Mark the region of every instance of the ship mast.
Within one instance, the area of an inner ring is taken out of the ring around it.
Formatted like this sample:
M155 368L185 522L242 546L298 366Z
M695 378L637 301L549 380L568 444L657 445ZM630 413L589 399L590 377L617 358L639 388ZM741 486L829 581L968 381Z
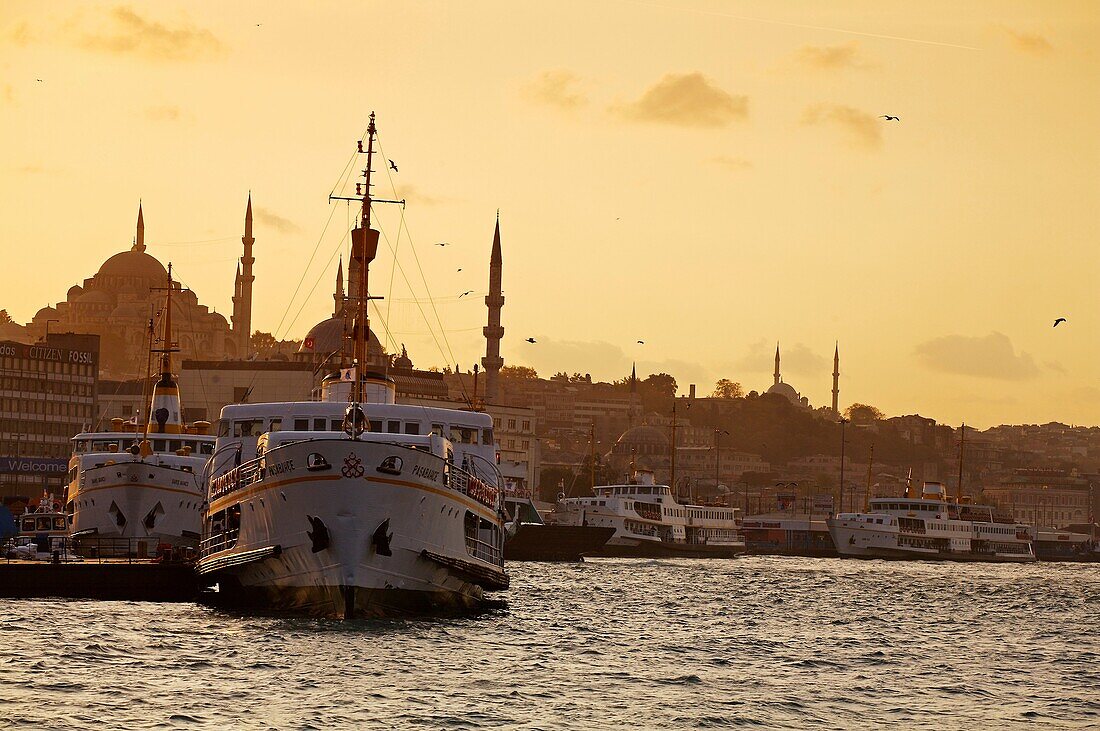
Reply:
M358 141L358 153L367 154L367 163L363 172L364 182L356 184L356 197L329 196L329 200L357 201L363 205L359 225L351 231L352 245L352 260L357 264L358 276L356 291L352 295L356 301L355 314L352 326L353 359L352 364L354 376L348 400L356 404L366 399L363 381L368 358L369 319L368 312L368 300L381 298L369 296L368 277L369 264L376 256L380 232L371 229L370 213L372 203L398 203L404 206L405 200L394 200L372 199L371 194L371 180L373 156L373 144L376 136L375 113L371 112L367 133L367 146L364 150L362 140Z
M965 437L965 423L963 423L961 429L959 451L959 459L958 482L956 492L956 504L962 505L963 462Z

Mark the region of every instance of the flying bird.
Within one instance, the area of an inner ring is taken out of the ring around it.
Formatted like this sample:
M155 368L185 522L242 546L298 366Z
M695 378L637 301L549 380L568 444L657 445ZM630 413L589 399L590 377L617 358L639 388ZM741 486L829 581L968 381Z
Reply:
M472 290L468 290L459 295L460 298L468 295L473 293L473 291Z
M883 118L888 121L892 120L895 121L900 121L900 118L896 116L886 115L881 115L881 118Z
M1054 322L1053 327L1057 327L1060 323L1065 322L1066 322L1066 318L1062 317L1058 317Z
M435 244L436 246L443 247L449 245L448 242L440 242Z
M36 81L39 82L43 82L43 79L39 78L36 78Z
M398 172L398 168L392 159L390 159L389 161L388 159L390 170L391 168L394 172Z
M458 268L457 271L457 272L461 272L462 270L462 268Z
M526 339L526 342L531 343L536 343L536 341L534 338L530 338L530 337Z
M638 344L644 344L646 343L642 340L638 340L637 343Z

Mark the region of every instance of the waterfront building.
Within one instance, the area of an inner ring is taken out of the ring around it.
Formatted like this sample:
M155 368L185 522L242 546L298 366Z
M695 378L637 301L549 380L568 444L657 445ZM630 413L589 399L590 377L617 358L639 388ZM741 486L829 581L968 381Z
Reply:
M1074 472L1050 469L1018 469L994 485L983 487L983 495L994 502L1001 512L1016 521L1044 528L1058 528L1069 525L1090 522L1090 505L1095 493L1092 481Z
M9 341L0 342L0 498L39 497L45 488L59 497L63 497L68 458L71 452L70 437L97 418L98 367L100 342L98 336L66 333L50 333L46 341L31 345Z

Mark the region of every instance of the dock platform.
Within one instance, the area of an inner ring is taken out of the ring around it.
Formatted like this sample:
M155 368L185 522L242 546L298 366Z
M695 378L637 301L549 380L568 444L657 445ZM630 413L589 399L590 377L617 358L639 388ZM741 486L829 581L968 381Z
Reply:
M195 601L199 594L199 585L192 565L188 563L164 563L152 561L119 559L90 562L53 562L37 560L0 560L0 598L43 598L52 597L128 601L181 602Z

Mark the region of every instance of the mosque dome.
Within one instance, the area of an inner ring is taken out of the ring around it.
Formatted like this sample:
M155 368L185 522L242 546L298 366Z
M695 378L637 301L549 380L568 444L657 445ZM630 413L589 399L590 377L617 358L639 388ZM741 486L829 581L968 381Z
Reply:
M164 266L154 257L142 251L131 249L114 255L105 261L97 273L97 277L126 278L140 278L162 282L167 280L167 272Z
M73 301L83 293L83 288L79 285L72 285L67 292L67 301Z
M56 316L58 312L54 307L47 306L40 309L33 318L36 321Z
M114 298L106 292L99 290L87 290L75 301L82 305L93 305L114 304Z
M332 317L317 324L307 333L297 352L305 354L313 353L327 355L341 349L344 342L344 331L345 325L343 317ZM373 331L368 331L368 353L376 353L381 352L381 346Z
M793 404L799 404L799 394L792 386L784 382L781 382L770 387L766 393L771 394L781 395Z
M662 455L669 452L669 439L662 429L648 425L641 425L629 429L621 435L612 449L612 454L626 456L633 454L640 456L653 455Z

